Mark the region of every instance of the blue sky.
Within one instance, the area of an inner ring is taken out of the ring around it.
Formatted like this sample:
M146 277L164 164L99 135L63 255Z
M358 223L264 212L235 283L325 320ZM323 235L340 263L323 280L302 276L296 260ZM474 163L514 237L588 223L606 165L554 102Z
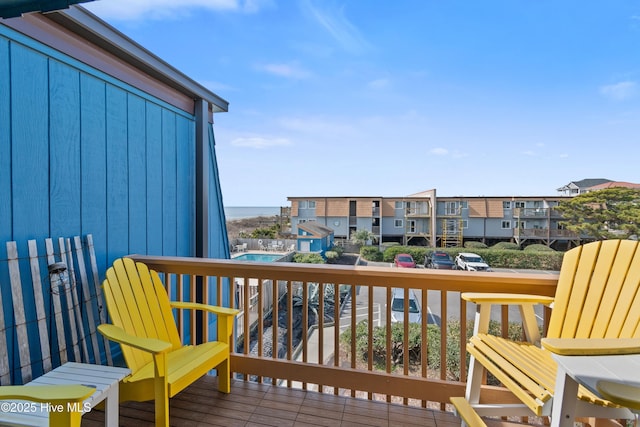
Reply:
M288 196L402 196L434 188L439 196L553 196L559 186L585 178L603 178L640 183L640 3L634 0L583 1L545 0L404 0L400 1L358 0L102 0L83 5L164 60L230 102L229 112L215 115L216 149L225 206L286 206Z

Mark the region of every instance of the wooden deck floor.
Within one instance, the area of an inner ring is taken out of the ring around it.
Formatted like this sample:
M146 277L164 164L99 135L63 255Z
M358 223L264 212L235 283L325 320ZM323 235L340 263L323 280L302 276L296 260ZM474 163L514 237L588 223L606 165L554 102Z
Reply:
M232 393L227 395L218 392L216 388L216 379L212 377L204 377L172 399L170 403L170 425L181 426L321 426L418 426L456 427L460 425L459 419L452 413L338 396L333 395L241 381L232 382ZM154 415L152 402L127 402L120 405L120 426L153 426ZM82 426L102 426L104 421L104 413L98 410L94 410L83 416Z

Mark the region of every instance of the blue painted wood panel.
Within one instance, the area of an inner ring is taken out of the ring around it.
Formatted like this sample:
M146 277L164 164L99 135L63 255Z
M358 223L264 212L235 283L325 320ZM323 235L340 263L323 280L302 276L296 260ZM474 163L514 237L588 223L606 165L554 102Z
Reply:
M82 229L84 233L92 233L97 264L100 271L105 271L107 267L107 213L106 162L106 83L92 76L81 74L81 108L80 112L81 128L81 197L80 201Z
M9 53L9 40L0 36L0 259L7 259L6 247L4 242L12 240L12 211L11 160L11 136L10 103L10 74ZM10 325L12 319L10 282L8 269L0 265L0 295L2 300L5 325ZM14 341L7 339L5 334L8 354L15 354Z
M176 157L177 179L176 187L177 207L177 255L184 256L190 255L194 253L195 244L194 237L195 230L193 217L195 219L195 188L193 184L195 181L195 148L194 123L180 116L176 116L177 153Z
M163 137L162 141L163 163L163 180L162 184L163 192L163 205L162 209L163 217L163 255L175 255L177 251L177 176L176 153L177 144L176 133L176 118L175 114L167 110L163 110L162 119L162 133Z
M26 252L26 240L35 236L45 236L49 234L49 123L48 96L42 96L48 93L48 61L45 56L33 50L20 45L12 44L10 51L11 77L11 103L12 189L13 237L19 244L19 251Z
M50 104L49 137L49 151L50 173L49 177L50 219L50 235L54 237L79 235L81 231L80 198L81 194L80 185L81 180L80 166L80 74L77 70L55 61L50 60L49 65L49 100ZM38 241L40 252L44 252L44 244Z
M135 95L129 94L127 106L128 167L129 205L129 252L142 254L146 253L147 226L143 226L146 222L147 209L146 204L146 173L145 108L145 103L143 99Z
M0 242L4 242L12 239L11 178L11 147L10 96L7 96L10 92L9 44L9 40L0 36ZM6 259L6 248L0 243L0 259ZM4 282L4 278L0 276L0 283Z
M213 258L219 258L226 259L230 258L230 250L226 226L226 222L222 199L222 193L219 178L215 148L215 138L212 125L209 125L208 133L209 151L210 157L209 162L209 256Z
M151 255L163 255L163 247L162 184L163 169L162 156L162 110L158 105L148 102L146 110L146 124L147 188L147 252Z
M106 93L106 125L107 145L106 156L107 178L106 184L107 190L107 208L106 212L107 222L107 248L109 256L109 264L113 259L129 254L129 241L128 176L127 123L127 94L124 90L107 84Z

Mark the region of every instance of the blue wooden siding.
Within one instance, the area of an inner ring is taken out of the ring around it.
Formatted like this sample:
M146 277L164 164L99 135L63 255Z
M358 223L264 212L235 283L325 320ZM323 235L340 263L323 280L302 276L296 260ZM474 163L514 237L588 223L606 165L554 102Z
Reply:
M0 234L0 239L20 241L20 253L26 253L26 240L93 233L99 266L102 272L114 258L131 253L193 256L195 204L195 118L190 115L20 35L0 26L0 140L0 161L4 167L0 168ZM212 240L218 241L224 232L219 223L211 232ZM209 199L219 204L219 193L213 193ZM212 255L225 257L224 252L215 251ZM211 185L211 191L219 191L219 185Z
M40 254L44 253L44 238L93 234L98 266L101 276L113 259L131 253L179 256L194 256L195 245L195 117L9 29L0 25L0 289L7 325L13 324L5 241L16 240L20 256L27 256L27 239L37 239ZM229 249L214 147L213 130L209 128L210 155L209 195L210 257L229 258ZM34 297L25 295L27 322L35 323ZM9 353L14 354L15 337L9 336ZM26 278L31 274L27 265L20 273Z

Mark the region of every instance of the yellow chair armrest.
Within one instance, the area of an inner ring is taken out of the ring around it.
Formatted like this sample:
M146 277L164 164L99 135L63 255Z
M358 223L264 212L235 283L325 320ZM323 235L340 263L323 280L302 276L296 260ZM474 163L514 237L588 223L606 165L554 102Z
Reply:
M606 399L617 404L636 410L640 410L640 387L633 386L615 382L602 380L595 384L600 394Z
M63 404L69 402L81 402L95 392L95 388L77 384L79 385L52 385L42 386L38 385L6 386L0 387L0 399L19 399L43 403L49 403L54 405Z
M503 305L510 304L541 304L548 305L554 302L554 297L535 295L520 294L498 293L465 292L460 295L464 300L478 304L486 303L490 303Z
M164 353L171 349L171 343L153 338L136 337L125 332L122 328L109 324L102 324L98 326L99 332L110 340L116 342L136 348L150 353L157 354Z
M238 314L239 310L235 309L198 303L188 302L171 301L170 304L172 308L183 309L189 309L206 311L220 316L234 316Z
M624 338L543 338L541 343L544 348L553 353L561 355L575 356L592 355L611 355L634 354L640 353L640 339Z

